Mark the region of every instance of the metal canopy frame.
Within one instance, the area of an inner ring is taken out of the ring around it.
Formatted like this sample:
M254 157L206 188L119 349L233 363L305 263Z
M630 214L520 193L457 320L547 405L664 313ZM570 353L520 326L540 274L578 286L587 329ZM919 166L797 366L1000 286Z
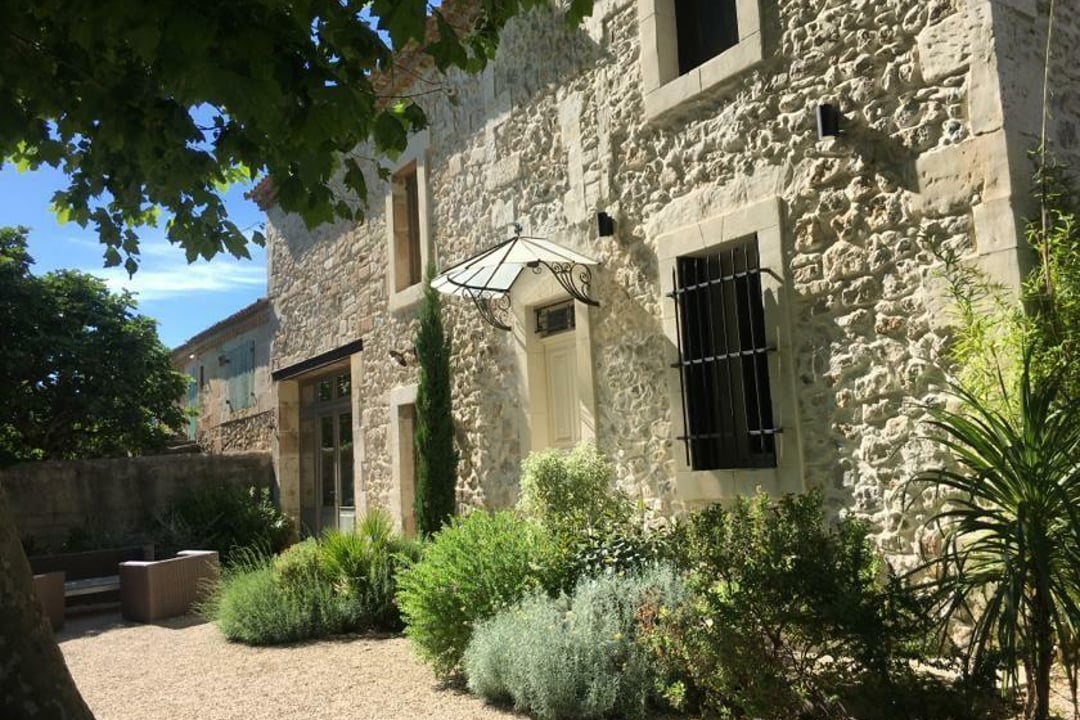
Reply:
M591 306L599 306L599 302L590 296L592 276L590 266L597 265L597 261L542 238L523 236L521 225L514 223L514 236L447 269L432 280L432 287L441 293L469 298L472 301L483 319L493 326L505 331L510 331L511 288L526 268L539 275L545 268L571 297Z

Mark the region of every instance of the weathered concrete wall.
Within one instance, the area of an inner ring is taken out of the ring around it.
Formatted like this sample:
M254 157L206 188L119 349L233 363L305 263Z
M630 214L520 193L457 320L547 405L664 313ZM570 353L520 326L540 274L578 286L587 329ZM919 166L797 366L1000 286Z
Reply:
M23 463L0 472L0 476L21 536L31 536L36 544L57 547L73 528L96 528L118 534L141 530L181 491L209 482L244 486L274 487L274 472L269 452L222 456L176 455L92 460Z
M1019 151L1003 128L1012 104L1001 105L1001 85L1031 75L1030 58L996 57L1002 44L1017 49L1031 40L1018 24L1026 15L1003 0L785 0L764 5L765 59L730 83L655 121L645 118L638 2L601 0L583 28L568 31L560 19L540 12L510 24L496 60L482 76L443 79L448 95L424 100L431 119L430 192L432 230L440 268L506 238L509 221L601 260L593 289L602 306L590 311L597 444L614 459L621 483L661 513L694 506L676 481L675 417L664 380L676 350L661 329L671 278L660 278L658 238L673 230L775 197L784 211L782 250L793 341L781 363L794 364L793 384L772 389L796 397L798 452L805 486L823 486L833 506L873 522L879 543L894 556L913 556L921 511L938 500L929 491L906 517L900 511L905 482L917 471L942 461L941 452L920 438L924 404L941 402L950 321L934 251L945 244L973 257L994 255L990 270L1009 283L1016 278L1016 205ZM360 227L328 227L309 234L297 218L270 211L271 299L280 320L272 362L281 366L363 335L364 368L359 390L363 452L358 474L369 502L386 506L392 488L388 395L393 388L415 382L415 371L387 359L415 330L412 312L390 312L384 270L388 265L384 204L374 189L368 221ZM459 496L461 503L503 505L513 500L521 457L523 374L510 336L483 324L469 303L448 301L446 319L453 337L454 397L461 453ZM824 144L816 139L814 107L835 102L845 113L847 136ZM594 213L602 209L617 218L616 238L597 238ZM736 474L724 492L753 492ZM997 123L983 111L997 101Z

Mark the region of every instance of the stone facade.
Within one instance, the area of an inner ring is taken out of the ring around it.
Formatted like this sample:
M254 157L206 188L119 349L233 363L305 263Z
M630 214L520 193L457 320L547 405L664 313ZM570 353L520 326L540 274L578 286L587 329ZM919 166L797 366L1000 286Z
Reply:
M187 406L196 412L188 429L188 439L197 442L204 452L216 454L238 452L270 451L274 429L274 410L269 371L270 341L274 331L269 303L266 299L260 299L190 339L172 352L174 366L190 378Z
M917 471L942 461L939 451L920 438L924 404L941 402L950 317L935 252L955 247L1007 285L1016 286L1022 273L1021 218L1029 209L1028 152L1037 129L1046 7L1033 0L785 0L756 4L761 60L727 78L714 78L689 94L681 82L659 87L663 99L646 107L646 77L668 50L645 26L663 8L659 0L601 0L581 28L568 29L557 14L533 13L506 28L497 58L481 76L440 78L443 93L423 98L431 123L425 139L427 216L434 257L443 269L509 236L509 223L600 260L591 290L600 307L577 306L582 432L613 458L621 486L659 513L670 514L760 487L776 492L822 486L833 508L869 519L883 548L896 558L912 557L918 546L920 514L937 500L928 491L907 515L901 511L906 481ZM269 208L270 297L278 322L271 362L275 371L361 338L364 349L352 358L357 504L402 507L391 396L415 382L415 367L394 362L388 353L407 348L415 326L415 306L389 306L386 184L373 182L367 220L361 226L327 226L309 233L298 219ZM768 252L776 278L765 299L778 350L770 356L773 401L784 425L777 471L691 473L685 465L675 359L669 264L682 246L705 248L722 243L726 228L772 238ZM459 499L463 505L504 506L516 497L519 463L539 437L527 308L559 296L531 276L514 289L515 330L508 334L485 324L467 301L447 299L444 313L453 338L454 398L461 457ZM1080 80L1074 62L1055 60L1052 136L1062 154L1075 160ZM305 442L292 437L276 449L284 498L299 479L281 469L297 467ZM819 141L814 109L824 102L840 106L845 134ZM1059 8L1057 48L1074 47L1080 27L1078 10ZM299 412L295 388L279 386L278 423ZM596 212L616 218L615 237L597 237Z

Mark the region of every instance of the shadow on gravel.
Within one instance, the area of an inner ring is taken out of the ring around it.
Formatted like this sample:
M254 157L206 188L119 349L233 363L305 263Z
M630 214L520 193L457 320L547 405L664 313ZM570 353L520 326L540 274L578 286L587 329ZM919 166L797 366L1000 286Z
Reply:
M204 624L208 621L197 615L187 615L151 623L140 623L126 620L116 611L111 612L85 613L67 617L63 629L55 635L57 642L62 645L65 641L81 638L93 637L114 630L149 624L168 629L179 630Z

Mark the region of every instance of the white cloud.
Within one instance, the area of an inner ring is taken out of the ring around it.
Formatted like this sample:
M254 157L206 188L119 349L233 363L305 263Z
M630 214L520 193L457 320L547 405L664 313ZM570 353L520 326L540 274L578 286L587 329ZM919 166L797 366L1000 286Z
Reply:
M170 299L193 293L219 293L266 285L266 271L264 266L251 263L239 263L217 258L212 263L186 264L182 252L177 249L176 253L178 262L168 261L158 264L166 267L155 267L145 260L133 277L129 278L127 272L121 267L88 270L92 274L103 279L112 291L129 290L141 301L152 301Z

